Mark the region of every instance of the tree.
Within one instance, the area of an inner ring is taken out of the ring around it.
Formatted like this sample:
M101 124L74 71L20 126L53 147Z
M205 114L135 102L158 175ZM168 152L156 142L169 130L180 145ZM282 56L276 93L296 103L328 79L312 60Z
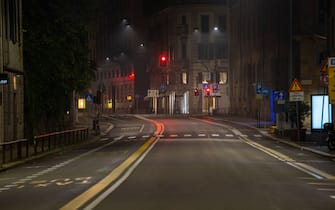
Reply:
M66 126L65 115L66 111L69 110L71 94L75 91L80 91L88 86L93 77L94 73L88 62L87 31L87 25L89 18L90 11L88 11L90 1L80 0L55 0L51 1L39 0L24 0L23 5L24 47L25 91L25 113L27 131L31 134L43 131L47 131L64 128Z
M310 115L310 107L307 103L298 101L300 102L289 102L288 105L287 110L289 119L290 119L291 124L291 128L295 128L293 127L299 128L303 128L304 126L304 119Z

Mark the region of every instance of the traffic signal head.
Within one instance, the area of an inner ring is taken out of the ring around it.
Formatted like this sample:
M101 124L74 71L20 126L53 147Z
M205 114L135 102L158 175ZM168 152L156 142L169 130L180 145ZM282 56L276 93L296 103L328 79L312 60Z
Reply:
M196 88L194 90L194 95L197 96L199 95L199 90L200 89Z
M130 73L132 74L128 75L128 79L131 81L133 81L135 78L135 74L134 73Z
M206 87L205 91L207 95L210 95L210 90L211 92L210 87Z
M159 58L159 63L161 67L163 67L167 66L167 57L165 55L161 55Z

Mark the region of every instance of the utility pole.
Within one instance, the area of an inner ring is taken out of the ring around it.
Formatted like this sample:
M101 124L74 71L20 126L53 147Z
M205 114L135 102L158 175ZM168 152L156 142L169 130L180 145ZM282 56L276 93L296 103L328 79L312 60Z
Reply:
M3 117L4 119L3 112L3 87L4 86L0 85L0 143L3 143L4 141L4 122ZM0 73L3 73L3 19L2 21L3 16L1 14L0 17ZM3 0L0 0L0 11L2 11L3 4Z

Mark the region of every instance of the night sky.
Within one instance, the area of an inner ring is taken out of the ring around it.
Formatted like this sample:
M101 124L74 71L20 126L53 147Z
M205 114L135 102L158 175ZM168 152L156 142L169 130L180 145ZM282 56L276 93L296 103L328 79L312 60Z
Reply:
M144 4L144 12L146 15L150 15L153 13L165 8L165 7L175 5L191 4L214 3L221 3L225 4L226 2L226 0L175 0L161 1L143 0Z

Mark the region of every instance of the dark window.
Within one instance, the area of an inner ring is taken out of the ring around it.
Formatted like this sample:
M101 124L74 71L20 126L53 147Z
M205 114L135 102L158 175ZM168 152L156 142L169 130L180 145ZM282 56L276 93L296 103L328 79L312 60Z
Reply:
M202 60L207 59L212 59L210 60L217 59L227 58L227 46L225 43L221 42L222 43L202 43L198 44L198 59Z
M13 43L16 43L17 39L17 15L16 0L11 0L13 1L9 1L9 22L10 32L10 36L9 36Z
M4 18L5 16L4 23L4 33L7 40L8 38L8 0L5 0L4 3ZM1 10L1 6L0 4L0 8Z
M202 72L199 72L197 77L198 81L198 83L202 83Z
M225 31L226 29L226 16L219 16L218 19L218 26L221 31Z
M210 32L209 31L209 16L207 15L201 15L201 32L206 33Z
M181 51L182 49L182 59L186 59L187 57L187 46L186 42L182 42L181 49L182 47Z
M218 44L214 46L216 46L215 51L215 57L219 59L226 58L227 58L228 54L227 56L227 45L224 43L218 43Z
M208 44L207 44L202 43L198 44L198 58L201 59L208 59Z
M186 15L185 17L183 14L182 19L182 25L186 25L187 23Z

